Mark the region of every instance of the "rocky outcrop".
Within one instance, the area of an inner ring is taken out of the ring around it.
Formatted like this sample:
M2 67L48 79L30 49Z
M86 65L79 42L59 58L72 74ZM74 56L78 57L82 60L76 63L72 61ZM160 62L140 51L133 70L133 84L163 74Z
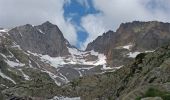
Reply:
M89 43L86 49L86 51L94 50L95 51L106 54L109 50L110 48L114 48L116 43L117 43L118 34L112 31L109 31L103 34L103 35L96 38L93 42Z
M116 31L119 35L120 33L118 44L124 45L128 43L130 43L134 44L134 49L139 50L143 49L146 50L152 50L157 48L163 45L163 44L167 44L170 40L170 24L168 23L159 22L155 21L145 22L133 21L135 22L129 23L121 24L117 31Z
M123 46L128 44L132 44L134 45L134 49L141 50L139 49L151 50L155 49L164 44L167 44L170 40L170 25L169 23L157 22L158 21L144 22L135 21L131 23L124 23L120 25L116 32L110 31L107 32L100 36L92 42L88 44L86 50L92 50L99 51L99 52L107 54L107 50L106 52L105 49L112 49L118 46ZM102 48L103 50L100 49ZM105 48L106 47L108 48Z
M142 52L155 50L157 48L170 42L170 24L168 23L156 22L158 21L144 22L135 21L131 23L124 23L120 25L116 32L114 32L110 31L105 33L101 36L100 36L95 40L93 42L89 43L86 49L87 51L89 50L93 50L97 52L103 53L107 56L108 62L111 66L114 66L114 64L112 60L120 60L114 57L116 56L112 55L118 50L118 48L130 45L129 52ZM122 49L118 52L121 53ZM125 55L121 56L124 57Z
M56 25L54 25L47 21L48 22L43 23L42 25L34 26L28 24L26 25L17 27L13 29L8 32L13 40L23 49L27 51L29 51L40 54L44 54L49 55L53 57L60 56L64 56L69 54L67 47L69 45L68 41L64 38L62 33Z

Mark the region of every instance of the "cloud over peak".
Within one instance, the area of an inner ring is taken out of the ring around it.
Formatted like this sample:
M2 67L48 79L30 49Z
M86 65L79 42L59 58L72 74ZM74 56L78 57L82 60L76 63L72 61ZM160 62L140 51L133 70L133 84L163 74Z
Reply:
M93 5L95 8L95 9L100 11L99 13L95 14L90 14L82 18L82 25L87 32L89 33L89 37L86 40L84 45L87 46L87 43L91 42L93 40L103 33L104 31L113 30L115 31L122 22L130 22L135 20L142 21L149 21L154 20L166 22L170 21L170 1L168 0L126 0L107 0L109 1L103 0L93 0Z
M48 20L59 27L63 33L66 39L73 45L80 45L80 47L85 48L88 43L92 41L100 35L109 30L116 30L119 26L122 23L134 21L150 21L154 20L166 22L170 22L170 0L0 0L0 27L7 27L9 28L25 24L31 24L35 25L40 24Z
M37 25L42 23L48 20L49 21L53 23L58 25L59 29L60 28L64 35L68 40L71 44L76 45L77 40L77 36L75 27L74 26L70 21L70 20L64 18L64 7L63 9L64 4L69 3L69 0L0 0L0 26L3 27L9 28L14 27L19 25L30 24ZM71 35L71 39L70 37Z

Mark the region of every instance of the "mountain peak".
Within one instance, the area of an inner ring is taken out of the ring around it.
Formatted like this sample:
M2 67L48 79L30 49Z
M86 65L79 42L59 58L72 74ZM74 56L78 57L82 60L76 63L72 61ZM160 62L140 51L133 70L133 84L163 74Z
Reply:
M68 55L69 53L67 47L69 45L67 41L64 37L62 33L57 26L53 24L48 21L40 25L36 26L33 27L32 25L28 24L21 26L15 28L9 31L9 33L13 40L17 42L21 47L22 49L36 53L41 54L48 55L53 57L60 56Z
M150 29L156 27L166 27L170 25L170 23L166 23L157 21L147 21L149 22L141 21L132 21L134 22L129 22L120 24L120 25L116 32L121 32L121 30L125 30L126 31L130 29L131 30L132 29L136 29L134 28L138 29L136 28L140 29L138 28L145 30Z
M42 23L42 25L49 26L54 26L54 24L53 24L49 21L45 21L47 22Z

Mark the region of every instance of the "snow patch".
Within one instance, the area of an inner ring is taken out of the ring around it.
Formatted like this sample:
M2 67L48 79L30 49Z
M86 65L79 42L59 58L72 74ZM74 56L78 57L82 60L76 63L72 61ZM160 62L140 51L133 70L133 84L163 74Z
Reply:
M42 55L41 58L42 61L48 63L52 66L57 68L58 67L62 66L62 65L66 64L63 57L51 57L48 55Z
M103 65L102 70L110 70L115 69L110 67L109 67L105 65Z
M16 62L8 60L8 59L4 54L0 53L1 57L2 55L4 59L5 57L5 62L11 67L19 67L17 66L21 67L26 65L22 63L21 63L17 60L19 62Z
M44 72L48 74L49 74L49 75L54 81L58 86L61 86L61 83L56 80L57 77L59 77L54 74L46 70L41 72Z
M130 45L123 46L124 49L126 49L130 50L133 45L130 44Z
M139 54L142 52L130 52L127 54L129 58L134 58Z
M127 57L134 58L139 54L142 53L154 52L154 50L150 50L152 51L148 51L140 52L139 51L133 52L129 52L127 55L129 56Z
M88 67L76 68L73 69L77 70L89 70L93 68L94 68L94 66L92 67Z
M41 61L45 62L56 68L61 67L66 64L74 64L89 65L95 66L99 65L103 65L106 64L106 58L104 54L100 54L97 52L92 51L86 52L80 51L75 48L68 48L69 52L71 55L64 57L52 57L48 55L44 55L30 52L31 51L27 51L28 53L41 58ZM95 56L98 58L92 61L86 61L86 59L85 58L89 55Z
M10 47L15 48L19 48L17 49L22 50L19 44L18 46L16 42L13 42L13 45Z
M43 34L47 34L45 33L40 29L37 28L38 31Z
M11 67L19 67L17 66L21 67L25 66L25 64L21 63L8 60L6 60L6 63Z
M62 97L56 96L52 99L49 100L81 100L80 97L68 97L60 96Z
M70 81L66 78L68 77L66 77L62 74L60 73L58 74L64 78L62 79L66 82L64 83L68 83Z
M9 87L3 84L0 84L0 85L4 87L9 88Z
M115 69L119 69L123 67L123 64L122 66L116 67L115 68Z
M92 51L85 52L77 50L76 48L68 48L70 54L72 55L69 60L70 60L72 64L78 64L89 65L93 65L97 66L98 65L102 65L106 64L106 58L104 54L99 54L99 53L92 50ZM98 59L93 61L87 61L84 59L82 59L88 56L88 55L97 56Z
M0 32L8 32L8 30L6 29L0 29Z
M22 38L22 33L20 31L19 33Z
M75 49L77 48L71 47L73 48L68 47L69 53L72 55L82 55L87 53L82 51Z
M0 75L1 77L6 79L9 80L15 84L17 83L14 81L14 80L7 76L3 73L2 73L0 69Z
M22 69L19 69L25 79L26 80L30 80L30 77L23 72Z
M81 78L83 75L79 69L78 72Z

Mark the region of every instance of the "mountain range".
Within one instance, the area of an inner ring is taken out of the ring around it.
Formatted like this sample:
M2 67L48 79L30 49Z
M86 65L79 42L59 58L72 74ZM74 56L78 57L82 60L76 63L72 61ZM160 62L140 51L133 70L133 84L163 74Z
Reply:
M95 40L88 44L87 48L83 51L78 49L70 44L64 37L58 26L48 21L40 25L36 26L28 24L22 26L18 26L10 30L6 29L0 28L0 100L51 100L69 100L67 99L78 100L80 99L85 100L168 100L170 93L169 77L170 78L169 69L170 47L169 49L170 37L170 23L166 23L154 21L144 22L137 21L126 23L122 23L116 31L109 31L98 37ZM147 99L151 95L152 99Z

